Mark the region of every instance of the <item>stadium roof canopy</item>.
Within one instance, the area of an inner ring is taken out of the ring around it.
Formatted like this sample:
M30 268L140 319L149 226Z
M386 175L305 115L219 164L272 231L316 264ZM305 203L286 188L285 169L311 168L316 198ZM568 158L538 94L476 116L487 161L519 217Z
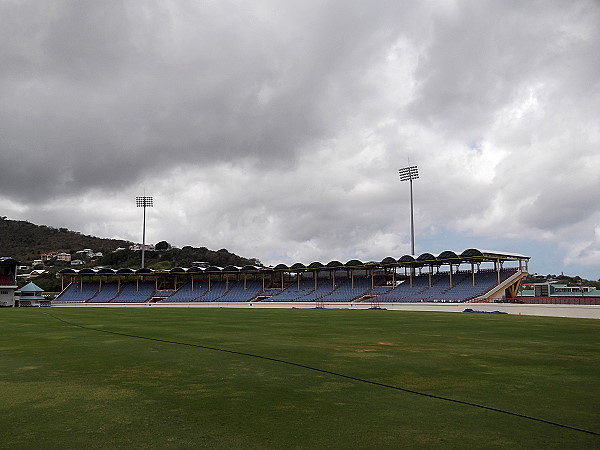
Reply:
M507 252L493 251L470 248L460 252L447 250L437 254L426 252L419 255L404 255L399 258L388 256L380 262L371 261L365 262L355 259L349 261L345 264L337 260L333 260L326 264L316 261L308 265L298 262L290 266L283 264L279 264L274 267L260 267L252 265L248 265L241 267L231 265L223 268L217 266L184 268L179 266L169 270L155 270L148 268L134 270L130 268L112 269L105 268L97 269L79 269L67 268L57 272L61 275L123 275L196 274L228 274L243 273L296 272L349 269L348 270L400 268L437 267L448 264L456 265L466 263L478 264L484 262L528 261L530 257L520 254ZM15 261L10 258L0 258L0 262L4 259Z

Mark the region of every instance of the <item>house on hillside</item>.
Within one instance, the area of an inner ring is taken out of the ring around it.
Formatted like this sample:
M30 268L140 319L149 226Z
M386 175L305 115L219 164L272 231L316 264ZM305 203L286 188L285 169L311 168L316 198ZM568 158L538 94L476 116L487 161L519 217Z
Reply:
M61 252L61 253L56 254L56 260L59 261L70 262L71 260L71 256L70 254L65 252Z

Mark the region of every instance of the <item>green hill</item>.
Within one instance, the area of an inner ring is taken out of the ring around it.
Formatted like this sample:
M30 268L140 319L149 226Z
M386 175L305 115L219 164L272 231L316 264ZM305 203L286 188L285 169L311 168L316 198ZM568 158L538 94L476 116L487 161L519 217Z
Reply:
M14 221L0 216L0 256L12 257L26 264L40 258L41 254L53 251L61 251L72 253L88 248L96 252L102 252L103 256L92 261L86 261L85 265L79 267L109 266L113 268L131 267L135 269L141 266L141 256L139 251L128 250L131 242L121 240L101 238L82 234L65 228L56 228L44 225L38 225L25 221ZM190 267L195 262L199 261L222 267L229 265L243 266L248 264L260 265L260 260L242 257L223 249L215 251L202 247L185 246L181 248L171 248L167 242L162 241L161 251L145 251L145 267L167 270L176 267ZM60 291L60 280L56 280L56 272L65 267L71 267L69 262L47 261L44 266L50 272L35 279L36 283L47 291ZM115 252L118 247L126 249ZM24 284L26 280L21 280L20 284Z
M44 225L38 225L25 221L13 221L0 216L0 256L9 256L24 262L29 262L40 258L40 254L52 251L64 251L69 253L88 248L98 252L108 253L120 247L127 247L132 243L122 240L100 238L83 234L63 228L56 228Z

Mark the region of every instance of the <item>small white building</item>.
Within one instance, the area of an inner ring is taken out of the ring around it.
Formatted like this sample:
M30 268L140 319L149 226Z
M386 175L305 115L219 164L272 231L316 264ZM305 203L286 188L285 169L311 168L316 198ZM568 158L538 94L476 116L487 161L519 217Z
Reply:
M137 251L141 251L143 247L145 250L146 251L155 251L155 246L152 244L147 244L144 246L141 244L135 243L137 244L132 244L129 248L130 250Z

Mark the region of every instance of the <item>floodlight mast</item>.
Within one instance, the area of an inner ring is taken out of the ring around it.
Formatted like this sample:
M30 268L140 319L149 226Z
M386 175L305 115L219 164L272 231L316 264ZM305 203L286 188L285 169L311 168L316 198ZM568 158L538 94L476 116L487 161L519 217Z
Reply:
M136 199L136 207L143 207L143 238L142 249L141 264L141 268L145 268L145 235L146 213L146 207L153 207L153 198L150 196L137 196Z
M419 177L418 170L417 166L411 166L399 169L399 175L401 181L410 181L410 200L411 236L411 254L415 256L415 247L414 224L414 216L413 193L413 180L418 179Z

